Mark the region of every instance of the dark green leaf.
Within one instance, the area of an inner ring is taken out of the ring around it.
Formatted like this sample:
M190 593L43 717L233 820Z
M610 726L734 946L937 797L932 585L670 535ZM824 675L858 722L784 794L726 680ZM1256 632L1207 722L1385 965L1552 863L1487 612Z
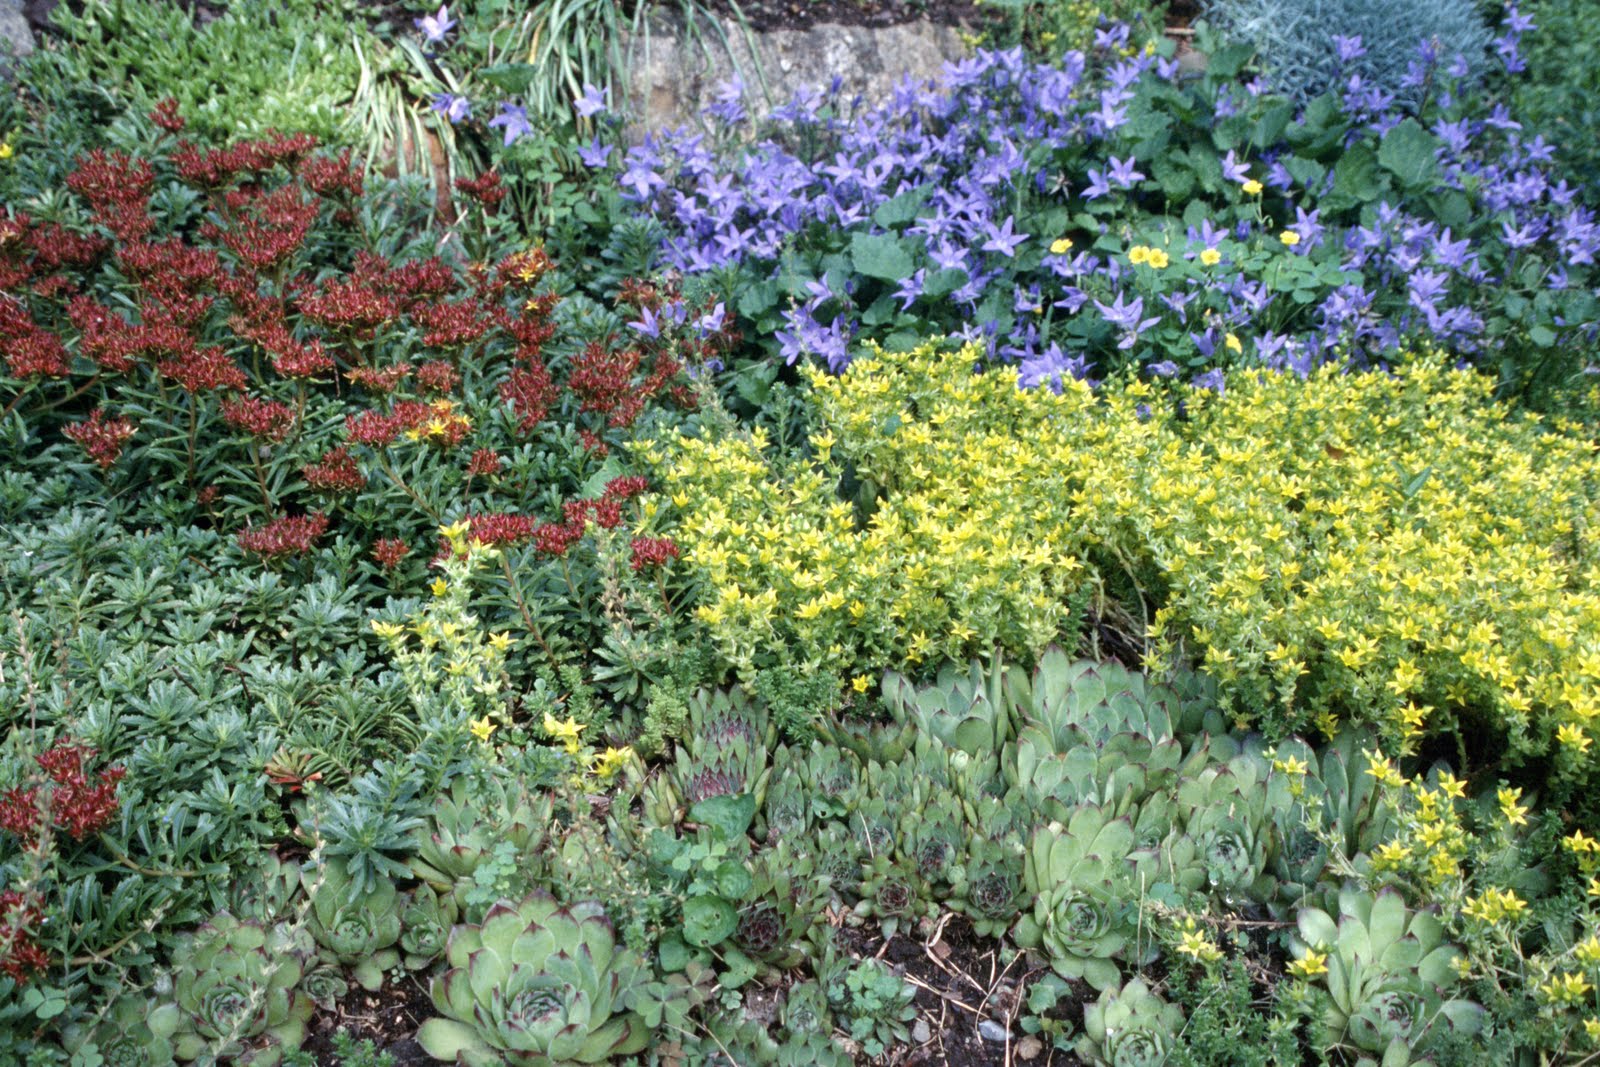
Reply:
M1404 188L1418 188L1430 182L1437 170L1436 152L1440 142L1415 120L1408 118L1385 134L1380 144L1378 155L1379 165L1395 175Z
M851 237L851 258L855 270L863 275L888 281L900 281L913 274L913 260L898 239L889 235L875 235L858 232Z
M717 896L702 894L690 898L683 904L683 933L685 941L697 947L708 948L720 943L732 934L737 925L737 916L735 910L729 902Z
M753 821L756 809L755 797L742 793L737 795L712 797L701 801L690 807L689 816L692 821L709 827L723 840L731 841L745 834Z

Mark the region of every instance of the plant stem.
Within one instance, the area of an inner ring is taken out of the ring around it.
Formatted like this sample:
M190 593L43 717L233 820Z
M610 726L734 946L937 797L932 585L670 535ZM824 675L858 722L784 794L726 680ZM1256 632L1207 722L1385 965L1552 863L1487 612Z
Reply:
M519 584L512 571L508 560L502 551L499 555L502 570L507 580L515 602L526 626L544 652L552 668L557 668L559 664L537 623L528 608Z
M391 464L383 451L379 449L378 454L380 465L393 484L405 492L422 511L434 522L438 522L440 518L436 510L429 505L399 474Z

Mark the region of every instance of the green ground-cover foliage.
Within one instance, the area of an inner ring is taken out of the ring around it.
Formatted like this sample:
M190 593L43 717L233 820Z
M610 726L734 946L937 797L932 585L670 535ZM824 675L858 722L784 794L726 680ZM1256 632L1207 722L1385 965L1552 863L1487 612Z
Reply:
M1124 376L1019 389L1016 374L909 323L907 352L858 347L845 373L773 373L733 331L736 277L649 275L663 230L559 164L469 186L445 221L427 183L370 174L339 105L355 36L321 38L344 9L237 5L203 27L152 5L93 4L0 113L0 629L0 1061L42 1065L309 1064L310 1038L351 1001L419 981L435 1011L416 1038L438 1061L476 1065L895 1062L932 1027L1008 1029L1016 1053L1093 1064L1582 1064L1600 1050L1600 815L1594 797L1599 655L1594 424L1538 415L1495 399L1495 381L1427 345L1364 373L1233 370L1204 387ZM511 78L534 29L492 4L462 6L452 52L416 41L413 3L371 33L449 90ZM1200 108L1173 140L1208 174L1245 126ZM1023 41L1047 51L1088 22L1079 5L1027 7ZM926 956L965 968L956 1012L895 961ZM1150 264L1150 232L1129 230L1106 253L1140 247L1152 304L1188 268ZM544 146L619 129L620 115L554 117ZM1345 211L1360 220L1400 186L1372 176ZM1140 104L1193 103L1214 90L1181 81ZM301 71L288 38L297 24L326 61ZM342 1062L381 1063L378 1050L339 1035ZM547 244L527 239L553 204L566 216ZM416 74L400 98L437 129ZM1149 343L1178 359L1179 333L1161 326ZM498 137L479 114L460 135Z

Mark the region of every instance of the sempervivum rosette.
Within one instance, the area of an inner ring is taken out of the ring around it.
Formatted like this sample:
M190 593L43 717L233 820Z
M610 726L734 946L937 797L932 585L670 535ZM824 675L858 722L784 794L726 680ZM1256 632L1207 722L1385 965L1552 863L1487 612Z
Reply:
M280 1061L284 1050L297 1049L304 1037L305 1022L313 1011L312 1000L296 989L303 972L303 959L263 924L241 921L221 912L194 934L184 936L175 950L171 977L173 998L179 1015L172 1042L178 1060L196 1060L203 1056L261 1067L271 1067Z
M1085 1007L1084 1033L1073 1050L1089 1067L1158 1067L1166 1063L1184 1023L1183 1010L1154 994L1141 979L1133 979L1120 988L1105 990L1097 1002Z
M1116 960L1136 935L1135 908L1140 873L1147 882L1154 866L1151 854L1134 851L1135 838L1128 818L1108 818L1103 808L1086 803L1074 810L1066 826L1056 824L1036 830L1025 863L1025 885L1034 896L1034 909L1018 921L1013 937L1023 947L1040 949L1049 956L1050 965L1065 978L1081 978L1100 991L1111 987L1121 978Z
M310 887L311 905L307 927L327 962L348 967L362 987L374 992L381 987L384 972L399 963L399 953L394 947L401 935L400 896L393 882L381 877L365 887L352 878L343 862L335 859L315 873L308 869L304 882Z
M433 1057L474 1067L508 1064L519 1067L598 1063L643 1050L650 1034L643 1017L632 1009L641 998L648 998L649 972L640 956L616 944L615 934L601 907L592 901L563 906L541 890L514 904L504 901L490 909L481 926L457 925L450 935L446 958L452 968L434 981L431 991L434 1004L443 1017L424 1022L417 1039Z

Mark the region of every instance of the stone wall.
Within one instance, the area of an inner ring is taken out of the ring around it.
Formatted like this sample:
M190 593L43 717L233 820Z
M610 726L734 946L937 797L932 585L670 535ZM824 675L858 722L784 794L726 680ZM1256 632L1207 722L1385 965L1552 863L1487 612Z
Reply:
M738 72L746 84L748 105L755 111L764 110L763 93L773 106L788 102L799 87L828 85L836 75L843 78L846 92L863 94L867 100L887 100L893 86L908 74L915 80L937 79L944 63L961 58L968 51L959 28L918 21L890 27L862 27L822 24L803 30L748 31L734 23L702 24L693 36L674 17L653 15L648 29L624 41L630 74L627 106L640 125L631 132L634 140L645 130L700 123L700 109L711 101L716 86Z
M33 50L35 42L23 9L23 0L0 0L0 74L4 74L9 56L25 56Z

